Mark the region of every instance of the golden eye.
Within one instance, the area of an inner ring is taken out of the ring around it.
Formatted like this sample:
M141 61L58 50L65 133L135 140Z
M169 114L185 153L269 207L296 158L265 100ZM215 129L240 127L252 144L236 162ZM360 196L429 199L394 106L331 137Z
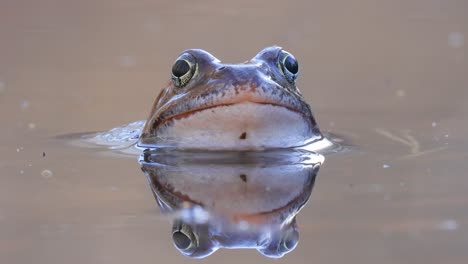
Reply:
M172 78L174 86L180 88L185 86L192 78L195 75L197 66L195 58L191 55L187 53L185 53L178 58L174 64L172 68Z
M293 55L288 52L282 50L279 56L279 61L278 61L280 69L285 77L290 83L294 84L298 76L299 70L298 62L297 61Z

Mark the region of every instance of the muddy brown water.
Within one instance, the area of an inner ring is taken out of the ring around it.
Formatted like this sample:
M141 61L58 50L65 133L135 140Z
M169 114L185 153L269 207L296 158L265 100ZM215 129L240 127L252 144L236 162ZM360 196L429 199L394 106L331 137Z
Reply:
M467 154L468 44L468 4L463 1L297 1L204 1L198 2L150 1L6 1L0 2L0 213L0 263L186 263L194 261L183 256L174 248L170 236L170 223L159 211L135 157L113 156L108 152L72 147L57 141L54 136L78 132L104 130L133 121L146 118L154 98L167 79L174 57L186 48L204 48L225 62L241 62L252 57L265 46L276 44L284 47L298 58L300 67L299 87L312 106L322 130L339 134L356 147L349 153L327 157L317 177L311 199L298 216L300 239L297 248L278 263L465 263L468 259L468 169ZM224 249L203 260L208 263L264 263L272 261L253 250L228 250Z

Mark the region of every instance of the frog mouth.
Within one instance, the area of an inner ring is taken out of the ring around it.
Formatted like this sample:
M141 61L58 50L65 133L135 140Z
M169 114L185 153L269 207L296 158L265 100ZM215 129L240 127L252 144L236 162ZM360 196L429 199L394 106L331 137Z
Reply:
M268 103L247 102L213 105L188 111L163 119L154 128L155 136L151 138L143 137L140 142L144 145L150 144L154 145L175 147L183 149L228 150L261 150L273 148L287 148L300 146L309 142L312 136L319 136L315 131L315 125L309 117L300 111L286 106Z
M199 108L174 115L162 120L161 121L158 125L163 125L172 121L177 120L178 120L189 117L200 112L210 110L214 111L215 108L224 107L228 107L233 106L237 104L256 104L275 107L282 107L290 111L295 112L299 114L304 115L305 114L296 109L284 105L276 104L268 102L255 102L245 101L247 102L233 103L225 103L214 105Z

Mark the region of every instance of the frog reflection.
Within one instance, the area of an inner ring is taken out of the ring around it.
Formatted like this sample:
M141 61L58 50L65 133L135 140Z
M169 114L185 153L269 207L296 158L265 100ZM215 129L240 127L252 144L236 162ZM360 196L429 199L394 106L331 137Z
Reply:
M299 235L295 217L309 199L319 167L325 159L321 155L303 152L291 151L252 153L245 152L227 153L197 153L161 154L145 151L140 160L141 167L147 178L159 206L163 212L173 214L172 238L175 246L181 253L189 257L204 258L220 248L254 248L267 257L278 258L291 251L297 246Z

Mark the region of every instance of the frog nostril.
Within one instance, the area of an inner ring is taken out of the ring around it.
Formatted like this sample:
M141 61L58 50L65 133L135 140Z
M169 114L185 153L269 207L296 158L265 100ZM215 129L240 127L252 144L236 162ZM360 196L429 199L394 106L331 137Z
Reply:
M219 68L218 67L218 71L221 71L225 69L227 67L223 66Z

